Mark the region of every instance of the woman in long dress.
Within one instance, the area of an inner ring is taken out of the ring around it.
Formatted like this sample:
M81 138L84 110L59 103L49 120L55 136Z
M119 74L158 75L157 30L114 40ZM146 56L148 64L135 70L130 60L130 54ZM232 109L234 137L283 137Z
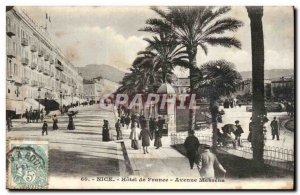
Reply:
M158 148L162 147L162 144L161 140L162 134L160 129L158 128L156 128L155 132L155 136L154 147L155 145L156 149L160 149Z
M110 139L110 135L109 130L110 129L109 126L108 120L104 120L104 124L102 130L102 139L104 142L111 141Z
M68 114L69 119L68 128L67 126L68 130L75 130L75 124L74 126L73 116L77 114L76 112L72 111L69 113Z
M139 143L138 141L140 133L141 130L137 127L137 122L133 122L133 128L132 126L131 131L129 139L131 139L131 147L136 150L140 149L139 148Z
M58 120L56 114L55 114L52 119L53 119L53 130L57 130L58 128L58 124L57 126Z
M142 145L144 154L149 153L147 149L148 147L149 145L150 147L150 138L152 141L152 137L150 133L147 129L143 128L141 132L140 133L139 139L142 141Z

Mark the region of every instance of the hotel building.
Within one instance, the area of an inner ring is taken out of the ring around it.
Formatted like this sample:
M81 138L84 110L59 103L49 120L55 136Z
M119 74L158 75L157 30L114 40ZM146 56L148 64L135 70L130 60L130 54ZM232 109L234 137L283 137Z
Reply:
M83 78L79 74L76 67L69 61L66 58L60 50L58 46L53 43L46 27L41 27L34 22L24 11L17 7L7 7L6 14L6 65L7 69L6 86L6 108L7 112L11 112L17 114L23 114L26 109L33 109L44 108L49 111L58 110L61 106L65 106L82 101L83 93Z

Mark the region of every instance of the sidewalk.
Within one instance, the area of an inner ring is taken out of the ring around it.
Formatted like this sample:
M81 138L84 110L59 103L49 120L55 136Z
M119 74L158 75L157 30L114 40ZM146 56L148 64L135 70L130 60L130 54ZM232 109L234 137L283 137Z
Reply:
M149 153L144 155L142 148L135 150L131 148L131 141L129 138L130 133L130 129L123 128L122 130L124 142L131 166L133 170L133 174L140 176L153 178L154 177L177 177L196 178L200 176L196 167L196 165L193 170L190 169L188 160L186 157L170 146L170 137L163 137L162 139L163 147L159 149L155 149L153 140L151 141L151 145L148 149Z

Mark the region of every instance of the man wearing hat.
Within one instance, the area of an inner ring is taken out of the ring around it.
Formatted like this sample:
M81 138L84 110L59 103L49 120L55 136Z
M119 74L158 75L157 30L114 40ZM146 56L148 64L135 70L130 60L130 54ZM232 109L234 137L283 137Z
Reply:
M45 131L47 136L48 135L48 131L47 130L48 126L47 121L44 120L44 122L42 128L42 136L44 136Z
M191 170L192 169L193 169L194 164L198 164L197 160L198 154L198 148L200 145L198 138L193 134L195 133L193 130L189 132L189 136L186 139L184 143L184 146L187 152L187 156L189 160Z
M204 145L203 147L204 151L199 155L199 159L198 170L200 174L200 177L205 178L215 178L215 172L214 167L218 167L225 175L226 171L218 160L215 154L213 154L210 150L210 146L208 145Z
M279 129L278 120L277 122L276 117L274 117L270 125L271 125L272 141L273 139L274 141L275 135L278 141L279 139Z
M235 132L234 131L236 142L237 140L237 145L241 147L242 147L241 142L241 134L244 133L244 132L240 124L239 125L239 120L236 120L235 122L236 128L237 128Z

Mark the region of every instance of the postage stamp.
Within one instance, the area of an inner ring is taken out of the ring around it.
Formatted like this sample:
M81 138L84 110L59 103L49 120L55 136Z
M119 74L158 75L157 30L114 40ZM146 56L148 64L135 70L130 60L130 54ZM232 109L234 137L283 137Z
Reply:
M48 184L48 142L44 141L34 141L12 140L8 142L7 163L7 187L11 189L43 189L47 188Z

